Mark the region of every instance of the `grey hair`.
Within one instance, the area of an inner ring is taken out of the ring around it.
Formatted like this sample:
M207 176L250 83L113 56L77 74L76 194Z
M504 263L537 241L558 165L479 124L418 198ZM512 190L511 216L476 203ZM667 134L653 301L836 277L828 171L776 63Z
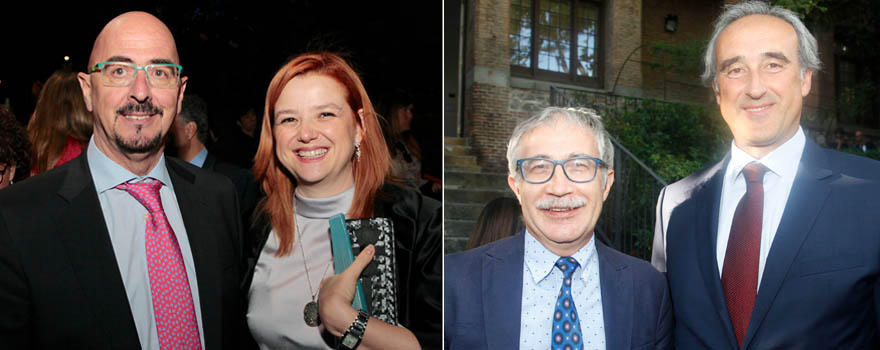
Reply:
M508 143L507 154L509 176L519 179L516 167L516 162L519 158L519 148L522 137L540 126L547 126L558 121L565 121L578 126L585 130L591 130L598 145L599 157L605 164L607 168L605 173L607 177L607 169L613 169L614 151L610 136L605 129L601 117L593 109L579 108L569 108L549 107L542 110L539 114L522 121L515 127Z
M715 21L713 34L708 44L704 57L704 71L701 76L704 85L718 90L716 65L715 64L715 49L718 38L723 30L731 23L745 16L758 14L776 17L789 23L794 29L798 37L798 56L801 69L800 73L802 79L807 69L815 72L820 70L822 65L818 55L818 46L815 38L806 27L795 12L778 6L772 6L762 1L745 1L737 4L726 5L723 11Z

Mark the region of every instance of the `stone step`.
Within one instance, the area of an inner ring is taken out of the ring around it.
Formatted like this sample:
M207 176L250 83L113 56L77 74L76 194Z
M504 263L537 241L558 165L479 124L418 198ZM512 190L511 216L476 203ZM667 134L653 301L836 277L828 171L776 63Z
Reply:
M508 189L501 190L489 189L482 189L478 190L472 189L462 189L444 188L445 195L444 200L450 203L459 203L482 204L488 203L490 201L495 198L502 197L511 197L513 193Z
M454 165L448 163L444 165L444 172L447 174L456 172L475 173L479 173L483 170L480 166L476 166L470 165L472 166ZM443 187L447 186L445 183Z
M444 165L469 166L478 166L477 161L477 157L472 155L450 155L446 154L448 155L444 155Z
M458 237L452 237L446 236L444 239L444 253L449 254L462 251L464 250L468 242L468 238Z
M476 225L476 222L472 220L463 220L445 219L444 224L445 238L454 237L464 237L465 239L469 238L474 229Z
M466 138L458 137L444 137L444 145L455 145L466 146L468 145L467 140Z
M444 155L471 155L471 149L469 146L459 145L450 145L446 144L448 145L444 145Z
M454 172L446 171L444 181L444 185L453 188L487 189L495 189L500 190L509 188L507 180L507 174L499 173L460 172Z
M484 204L468 203L456 203L446 202L444 206L445 207L444 216L445 218L461 220L477 220L485 205Z

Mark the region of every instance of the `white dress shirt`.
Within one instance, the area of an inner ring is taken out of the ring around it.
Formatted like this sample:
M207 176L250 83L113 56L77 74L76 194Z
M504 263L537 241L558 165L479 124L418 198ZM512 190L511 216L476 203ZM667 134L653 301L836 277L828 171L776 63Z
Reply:
M731 142L731 158L723 177L723 188L721 193L716 252L719 275L723 274L723 265L726 253L733 218L737 205L746 192L746 185L742 170L749 163L756 161L764 165L768 170L765 174L763 180L764 200L758 278L758 288L759 290L766 260L781 220L793 183L804 148L806 140L803 130L799 127L795 135L779 147L758 160L737 147L734 142Z
M524 248L523 284L520 339L520 349L549 349L551 344L551 330L553 323L552 317L564 275L554 264L561 257L551 252L539 242L526 230ZM572 296L580 320L584 350L597 349L606 349L603 312L599 274L599 265L595 241L592 237L589 242L572 256L581 265L572 276Z
M167 170L164 155L146 176L140 177L132 173L110 159L97 148L93 137L87 148L88 165L93 179L116 259L121 275L142 349L160 350L154 314L146 259L145 230L149 214L146 208L125 190L114 188L120 184L128 181L141 182L149 178L156 179L164 184L160 190L161 202L167 218L180 247L192 295L201 343L204 347L204 336L197 278L191 249L171 180Z

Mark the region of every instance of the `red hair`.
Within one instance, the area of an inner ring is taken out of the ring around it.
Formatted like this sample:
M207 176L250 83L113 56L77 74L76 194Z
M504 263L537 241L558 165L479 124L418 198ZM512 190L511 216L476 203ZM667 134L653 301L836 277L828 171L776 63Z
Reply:
M296 181L282 165L276 155L273 129L275 106L283 89L290 80L297 76L305 74L320 74L333 78L342 85L347 93L346 100L356 116L359 109L363 109L363 118L354 117L354 123L360 123L364 133L360 146L361 154L360 161L352 159L355 185L354 199L346 216L353 218L370 217L373 213L373 201L384 183L390 168L390 155L379 124L378 117L358 75L346 61L338 55L325 52L312 52L297 56L284 65L274 76L267 91L261 137L255 159L253 171L266 196L260 203L258 209L259 213L267 216L280 240L280 247L275 256L286 256L292 249L295 230L293 204Z

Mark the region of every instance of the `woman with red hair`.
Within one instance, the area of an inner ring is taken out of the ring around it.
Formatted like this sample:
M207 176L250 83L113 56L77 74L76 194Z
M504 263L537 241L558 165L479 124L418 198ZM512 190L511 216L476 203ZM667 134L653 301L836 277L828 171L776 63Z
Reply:
M261 139L255 159L254 173L266 195L258 208L252 227L246 239L248 272L243 285L248 299L247 323L254 340L263 349L286 348L332 349L340 338L346 338L340 348L398 349L439 348L441 336L442 221L439 203L411 190L386 183L391 160L374 108L357 74L342 58L334 54L319 52L300 55L283 66L272 79L267 93ZM348 269L337 276L330 272L332 261L328 218L342 211L349 218L387 217L394 225L396 265L398 277L398 326L360 314L352 305L356 279L372 258L375 248L366 246ZM359 341L359 346L350 344L350 340Z

